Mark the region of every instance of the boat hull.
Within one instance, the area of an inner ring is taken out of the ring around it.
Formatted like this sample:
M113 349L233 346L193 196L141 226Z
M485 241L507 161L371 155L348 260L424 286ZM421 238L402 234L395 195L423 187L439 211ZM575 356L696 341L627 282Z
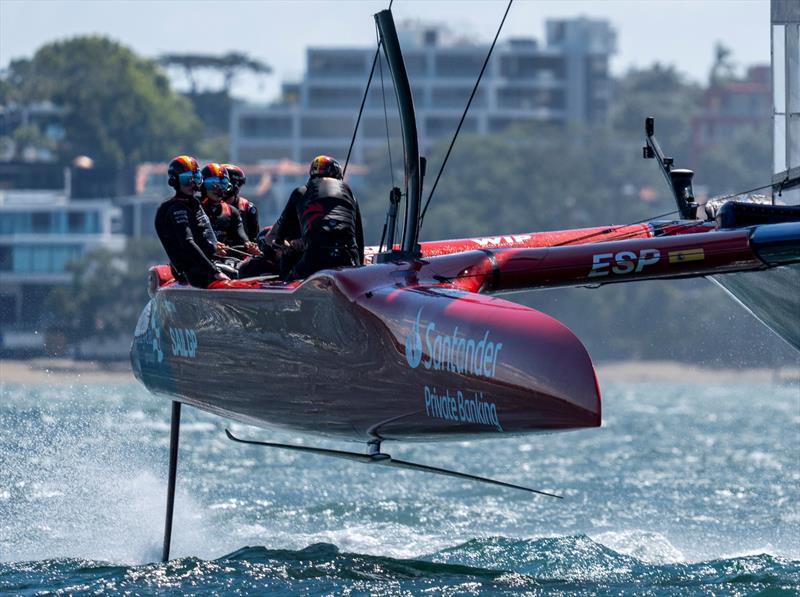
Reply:
M291 290L203 290L175 285L161 289L143 312L135 335L131 355L135 375L149 390L229 418L266 427L277 427L362 441L374 438L401 440L446 440L573 429L600 425L600 398L593 366L583 345L566 327L543 313L501 299L444 287L383 285L371 291L356 292L363 269L320 274Z

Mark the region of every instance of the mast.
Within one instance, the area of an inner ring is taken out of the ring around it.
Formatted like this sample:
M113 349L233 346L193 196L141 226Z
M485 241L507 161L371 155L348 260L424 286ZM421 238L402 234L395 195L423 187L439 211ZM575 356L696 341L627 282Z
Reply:
M422 188L422 171L418 143L417 128L412 94L391 10L384 10L374 14L397 97L404 145L404 156L407 209L403 240L401 248L403 258L415 258L419 255L418 241L419 219ZM388 246L390 253L393 247Z

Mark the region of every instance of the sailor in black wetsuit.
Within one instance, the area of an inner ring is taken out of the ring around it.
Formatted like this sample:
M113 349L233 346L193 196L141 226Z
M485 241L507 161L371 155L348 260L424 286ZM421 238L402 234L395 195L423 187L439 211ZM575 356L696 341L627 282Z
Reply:
M309 180L306 185L297 188L293 191L285 208L267 236L267 242L273 246L286 247L299 244L295 240L301 237L304 253L285 278L289 280L305 278L322 269L363 264L364 250L363 230L359 208L350 188L343 180L343 172L338 162L329 156L317 156L311 163Z
M175 195L161 204L157 211L155 219L155 229L170 260L176 280L205 288L215 280L227 280L227 276L219 271L212 260L217 250L217 241L209 221L194 193L199 189L202 183L202 177L196 160L189 156L183 155L175 158L170 162L168 170L168 184L175 189Z
M244 230L249 240L253 242L257 242L257 236L260 231L258 220L258 211L255 203L240 195L240 190L246 183L246 176L242 168L233 164L222 164L222 167L227 171L230 182L229 190L225 194L225 202L239 210L242 219Z
M241 214L238 209L223 201L224 195L229 191L230 181L227 171L219 163L210 163L203 168L202 203L203 208L210 221L218 242L222 243L226 248L242 246L247 253L258 254L257 245L249 240L244 230Z

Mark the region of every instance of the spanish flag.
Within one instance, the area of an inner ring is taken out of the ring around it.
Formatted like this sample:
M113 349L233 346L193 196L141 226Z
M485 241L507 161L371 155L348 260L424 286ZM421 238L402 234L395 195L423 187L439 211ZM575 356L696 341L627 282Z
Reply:
M695 261L703 261L705 257L703 248L693 248L691 249L687 249L675 251L671 251L668 253L669 263L674 264Z

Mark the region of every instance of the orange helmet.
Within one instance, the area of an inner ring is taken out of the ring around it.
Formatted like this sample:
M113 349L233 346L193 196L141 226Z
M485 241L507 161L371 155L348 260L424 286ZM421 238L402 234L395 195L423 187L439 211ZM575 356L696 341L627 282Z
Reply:
M319 155L312 160L309 173L311 178L318 177L329 177L341 180L343 179L343 172L339 163L332 157L324 155Z
M197 160L193 157L186 155L181 155L172 159L168 167L168 185L176 189L191 183L195 189L199 189L203 181Z
M227 170L220 163L209 163L202 169L203 185L204 194L211 190L220 197L227 193L231 185Z

